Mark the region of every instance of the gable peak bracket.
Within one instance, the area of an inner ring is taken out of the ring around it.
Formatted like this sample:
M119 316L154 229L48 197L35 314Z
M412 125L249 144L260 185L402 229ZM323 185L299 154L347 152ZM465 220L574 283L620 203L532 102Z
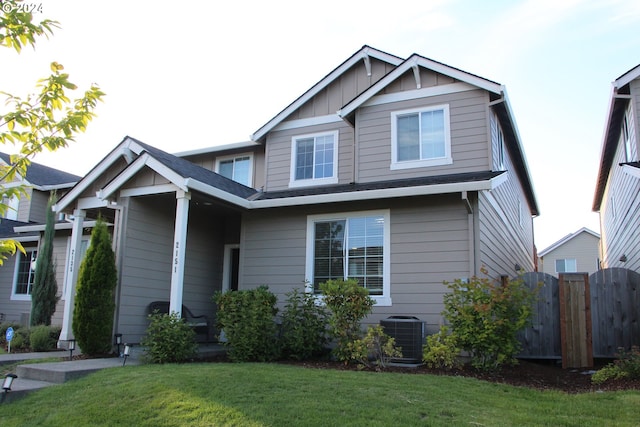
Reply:
M420 89L421 87L421 80L419 67L417 63L415 61L411 67L413 71L415 80L416 82L416 89Z
M365 51L363 54L363 59L366 71L368 77L371 77L372 73L371 66L371 62L370 57L367 50L365 50Z

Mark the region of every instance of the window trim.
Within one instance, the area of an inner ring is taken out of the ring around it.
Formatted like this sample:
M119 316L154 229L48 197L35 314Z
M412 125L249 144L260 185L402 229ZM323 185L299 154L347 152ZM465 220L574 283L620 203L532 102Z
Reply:
M215 169L216 173L220 174L220 164L225 161L233 160L234 174L235 172L235 163L237 159L242 158L249 157L248 182L247 187L253 187L253 153L239 153L241 154L223 156L216 158ZM244 184L231 178L234 181L244 185Z
M390 169L394 170L436 166L452 164L453 162L451 151L451 136L450 113L449 103L431 106L391 112L391 162ZM444 118L444 147L445 151L444 156L435 158L402 161L398 161L398 153L397 120L399 116L416 113L421 114L425 112L437 111L442 109Z
M345 212L329 214L316 214L307 216L306 246L305 279L306 284L305 291L313 294L314 257L315 223L317 222L341 220L347 220L351 218L382 216L384 220L383 235L383 290L382 295L371 295L371 298L376 302L376 306L392 306L391 289L391 267L391 237L390 210L386 209L384 210L360 211ZM321 299L321 295L317 296Z
M577 260L576 258L559 258L554 260L554 268L556 271L556 274L565 273L574 273L578 271ZM567 271L567 260L575 262L575 271ZM558 261L563 261L564 265L564 271L561 272L557 271L558 269Z
M32 298L31 293L24 294L16 292L18 283L18 279L20 263L22 258L26 255L18 251L15 260L14 273L12 283L11 300L22 301L31 301ZM36 259L31 261L32 262L37 261L37 255L38 247L30 247L28 248L24 248L29 257L33 258L33 253L36 252ZM35 268L33 274L33 280L35 280ZM31 286L31 292L33 289L33 282Z
M338 161L339 139L339 133L338 129L333 131L321 132L302 135L296 135L292 137L291 142L290 180L289 184L289 188L294 188L321 185L336 184L338 183ZM314 161L315 159L315 138L326 136L332 135L334 140L333 155L333 173L332 177L303 179L297 180L295 179L297 155L297 141L303 139L314 138Z

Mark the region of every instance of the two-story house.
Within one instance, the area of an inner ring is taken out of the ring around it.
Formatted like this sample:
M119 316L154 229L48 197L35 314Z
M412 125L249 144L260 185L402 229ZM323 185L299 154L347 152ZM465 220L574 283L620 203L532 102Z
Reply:
M446 290L442 282L478 275L484 266L491 277L514 276L517 269L533 270L535 257L532 220L538 209L521 141L503 85L415 54L406 59L364 46L257 130L247 142L171 155L128 136L58 203L57 210L73 216L71 248L79 247L84 222L100 214L112 224L119 276L114 332L122 333L129 342L139 341L146 331L146 308L153 300L168 300L172 311L180 312L182 303L196 313L216 313L211 297L217 290L253 288L265 284L284 301L284 294L296 288L318 293L318 285L327 279L351 277L367 288L377 304L367 322L374 323L391 315L411 315L425 320L429 331L435 331L441 321L442 297ZM71 262L65 278L66 289L62 340L70 338L77 261Z
M639 160L640 130L640 64L615 80L612 84L612 90L606 120L601 152L600 163L593 205L593 210L600 213L601 255L602 268L621 267L640 272L640 207L640 164Z
M0 317L6 321L28 325L31 308L31 295L34 278L34 268L40 241L46 219L47 201L52 191L60 195L70 189L80 180L78 176L56 169L32 162L24 179L1 184L5 187L22 184L26 185L26 194L19 198L14 198L5 201L10 208L4 218L0 218L0 239L11 239L19 241L24 247L25 253L17 252L14 256L8 257L0 268ZM64 279L66 257L69 233L63 230L71 225L61 220L57 225L58 230L54 242L54 258L57 263L56 275L58 283L62 283ZM62 305L61 302L52 323L59 325L62 321ZM0 162L6 165L10 164L10 155L0 152Z
M599 258L600 236L596 232L584 227L575 232L567 235L542 250L538 254L538 267L539 271L558 277L559 273L580 272L585 272L591 274L597 271L600 265Z

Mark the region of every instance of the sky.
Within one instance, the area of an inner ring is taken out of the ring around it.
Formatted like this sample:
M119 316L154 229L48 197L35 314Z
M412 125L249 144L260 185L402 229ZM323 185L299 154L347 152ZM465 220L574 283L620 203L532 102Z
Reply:
M37 5L36 19L56 19L62 26L48 39L39 39L35 49L27 48L20 54L0 48L0 90L23 97L34 91L35 81L48 75L50 62L60 62L81 91L96 82L107 95L96 111L98 116L70 147L36 156L36 162L83 176L128 135L171 153L243 141L365 44L404 58L415 53L505 85L516 120L541 214L534 219L535 242L539 251L585 226L599 233L598 214L591 211L604 127L613 80L640 63L640 2L636 0L455 0L335 1L249 1L217 2L194 0L187 2L165 1L45 0L26 4ZM0 147L9 153L13 147Z

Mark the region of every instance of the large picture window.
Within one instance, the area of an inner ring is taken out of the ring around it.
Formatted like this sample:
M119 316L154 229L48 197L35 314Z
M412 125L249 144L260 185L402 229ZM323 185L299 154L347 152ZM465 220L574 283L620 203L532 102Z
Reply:
M314 135L297 136L292 139L292 151L291 174L290 187L311 185L330 184L338 182L337 173L338 131Z
M399 169L440 165L452 163L450 141L449 105L441 105L422 109L401 111L391 113L392 133L392 169Z
M14 283L12 299L30 300L35 276L35 267L37 255L37 250L25 248L26 253L16 252L16 267L14 277Z
M307 276L310 282L310 290L319 294L319 285L327 280L351 278L358 280L359 284L368 289L371 297L375 299L379 305L390 305L389 266L389 211L377 211L334 215L309 216L308 221L307 254Z

